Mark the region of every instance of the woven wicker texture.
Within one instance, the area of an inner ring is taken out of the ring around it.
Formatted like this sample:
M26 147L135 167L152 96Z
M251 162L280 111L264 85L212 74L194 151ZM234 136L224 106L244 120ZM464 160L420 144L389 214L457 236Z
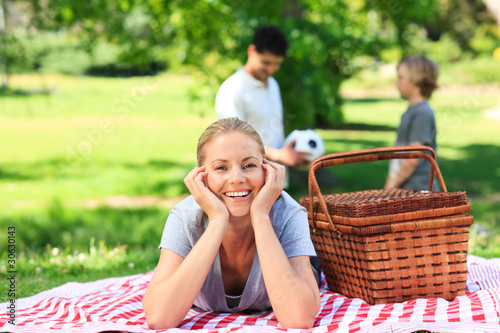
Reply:
M466 260L470 226L473 222L473 216L458 213L471 211L465 192L447 192L432 149L424 146L380 148L326 155L315 160L311 165L309 175L309 197L300 199L300 203L308 210L311 237L330 289L350 297L360 298L371 304L398 302L418 298L431 298L438 297L450 300L459 295L464 295L467 272ZM396 190L371 190L346 193L322 195L313 172L322 167L343 164L388 159L392 158L424 158L430 162L432 167L430 178L429 191ZM444 192L431 192L434 173L438 178ZM418 150L430 152L426 154Z
M466 260L469 234L469 228L473 221L471 215L454 215L446 217L367 227L335 226L342 232L342 236L330 228L320 229L326 224L318 224L319 228L311 227L311 237L313 241L330 290L351 297L360 298L371 304L398 302L418 298L429 298L438 297L451 300L460 295L464 295L467 272Z
M411 190L393 189L389 190L369 190L335 194L322 195L334 223L360 226L406 220L448 215L467 212L471 209L465 192L435 192ZM324 212L316 196L314 202L314 211L324 216ZM310 197L303 197L299 203L305 207L309 207Z

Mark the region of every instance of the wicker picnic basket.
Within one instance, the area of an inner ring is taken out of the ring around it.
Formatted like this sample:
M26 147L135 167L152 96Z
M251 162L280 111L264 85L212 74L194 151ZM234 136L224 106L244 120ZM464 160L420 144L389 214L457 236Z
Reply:
M360 298L371 304L400 302L417 298L443 298L449 300L464 294L467 275L466 261L470 226L473 222L473 217L463 213L471 210L465 192L447 192L441 173L436 163L434 150L425 146L406 146L370 149L325 155L313 161L309 170L309 196L301 199L299 203L308 210L309 224L312 239L330 290L351 297ZM394 159L424 158L431 163L429 191L420 191L396 189L390 190L369 190L347 193L322 195L314 173L318 168L350 163ZM434 174L439 180L443 192L432 192Z

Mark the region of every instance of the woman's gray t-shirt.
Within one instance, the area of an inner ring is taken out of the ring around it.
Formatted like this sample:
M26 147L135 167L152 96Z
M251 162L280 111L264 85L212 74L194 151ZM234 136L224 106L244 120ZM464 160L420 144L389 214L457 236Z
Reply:
M263 311L271 308L271 306L264 282L259 260L258 254L256 253L249 276L238 306L230 309L227 303L222 278L219 253L214 260L199 294L195 300L194 305L206 311L229 312L236 312L246 310L252 310ZM316 254L310 237L306 210L289 195L284 190L271 209L270 216L273 228L288 258L298 256L315 256ZM173 207L166 222L159 248L165 248L185 258L206 229L208 221L207 217L191 195Z

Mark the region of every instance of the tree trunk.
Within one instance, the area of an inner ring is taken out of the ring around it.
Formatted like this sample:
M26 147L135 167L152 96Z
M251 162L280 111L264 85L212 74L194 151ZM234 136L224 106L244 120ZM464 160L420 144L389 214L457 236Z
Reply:
M4 0L0 0L0 54L3 56L0 60L0 69L2 85L3 90L8 88L8 70L7 47L7 31L6 27L7 9L7 5Z

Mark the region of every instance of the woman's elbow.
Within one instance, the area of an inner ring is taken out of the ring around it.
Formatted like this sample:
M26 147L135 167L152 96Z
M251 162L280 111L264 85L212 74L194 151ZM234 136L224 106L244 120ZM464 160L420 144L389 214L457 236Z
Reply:
M164 327L161 322L151 320L147 316L146 318L146 322L149 329L154 330L168 329L170 327Z
M304 329L308 329L313 327L318 313L320 309L320 304L318 300L315 304L311 304L309 307L299 306L293 310L289 309L284 316L282 315L277 319L284 328Z
M154 330L162 330L167 329L174 328L177 326L172 326L162 322L158 321L153 321L146 319L147 325L149 329Z
M145 313L147 326L153 330L168 329L177 327L180 323L182 319L180 320L171 316L166 315L165 313L161 313L158 308L155 307L150 304L143 302L143 309Z
M281 326L286 329L309 329L313 327L315 321L315 317L311 318L291 318L289 319L290 320L280 321Z
M277 318L283 328L290 329L308 329L313 327L315 322L317 311L313 315L311 312L307 313L309 311L304 311L291 316L286 316L286 318Z
M149 329L154 330L159 330L166 329L175 328L179 325L180 321L171 320L171 318L162 317L157 315L154 315L146 313L146 322Z

